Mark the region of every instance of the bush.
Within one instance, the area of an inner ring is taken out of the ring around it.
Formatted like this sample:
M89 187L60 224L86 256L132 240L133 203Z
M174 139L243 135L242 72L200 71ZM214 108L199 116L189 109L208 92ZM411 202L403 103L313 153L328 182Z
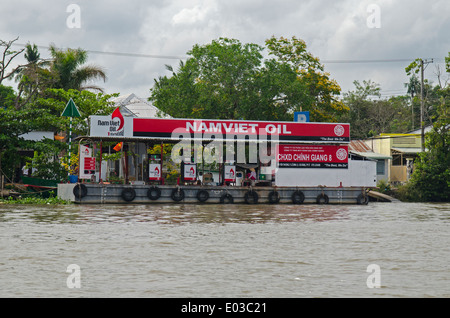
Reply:
M391 188L389 182L386 180L381 180L377 182L377 187L379 192L385 194L390 194L391 192Z

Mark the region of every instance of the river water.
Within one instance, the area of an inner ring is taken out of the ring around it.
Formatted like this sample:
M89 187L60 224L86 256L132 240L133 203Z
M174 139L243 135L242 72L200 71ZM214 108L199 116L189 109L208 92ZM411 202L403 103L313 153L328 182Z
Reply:
M0 297L151 297L161 298L180 297L275 298L346 297L450 297L450 204L386 203L370 203L366 206L350 205L84 205L37 206L0 204Z

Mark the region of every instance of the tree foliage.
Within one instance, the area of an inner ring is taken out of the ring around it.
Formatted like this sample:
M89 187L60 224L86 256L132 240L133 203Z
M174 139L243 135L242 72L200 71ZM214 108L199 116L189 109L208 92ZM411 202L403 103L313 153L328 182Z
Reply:
M364 139L381 133L398 132L405 132L410 129L411 119L411 113L409 101L409 96L392 97L388 99L381 99L380 88L379 84L369 81L358 82L354 80L355 90L344 94L343 102L349 107L349 112L343 114L339 120L350 123L351 127L351 139Z
M450 135L449 131L450 127L450 87L447 82L444 86L439 79L439 84L434 86L425 81L423 87L425 98L424 103L425 107L425 115L432 124L432 130L425 134L425 151L419 154L419 158L415 161L413 174L409 182L406 186L408 199L422 201L444 201L448 202L450 199ZM417 72L420 66L421 59L415 59L406 69L406 73ZM447 58L445 56L446 68L446 72L450 75L450 52Z
M448 99L438 106L440 115L434 124L432 130L425 135L425 143L426 151L419 154L419 159L415 163L414 171L408 187L410 191L410 198L422 201L450 201L450 135L449 131L450 127L450 107ZM447 97L449 97L449 90L447 87Z
M306 44L297 38L287 39L273 37L265 42L269 58L263 59L264 47L256 44L243 44L235 39L221 38L203 46L195 45L188 53L191 57L184 63L180 62L178 70L174 71L172 67L168 67L173 75L161 77L156 80L149 99L163 112L175 117L233 119L274 120L292 120L294 111L300 110L311 111L312 120L318 121L327 120L335 121L339 113L347 109L337 98L340 93L340 88L335 81L329 79L328 74L323 72L323 67L316 58L306 51Z
M80 48L76 49L71 49L61 50L52 45L50 47L50 51L52 58L50 69L54 77L55 81L52 88L73 89L81 90L92 89L102 91L100 87L93 85L89 85L89 81L101 79L101 80L106 81L106 73L101 67L93 65L84 65L87 61L88 55L86 51Z
M34 156L24 160L33 160L34 167L39 166L36 176L44 178L53 178L60 179L68 174L62 167L58 157L64 156L68 147L67 143L52 139L46 139L35 142L24 139L22 135L32 131L51 131L57 134L68 132L69 124L69 118L60 116L68 101L72 98L81 112L81 117L73 119L73 134L88 134L87 118L91 115L109 114L115 109L110 99L117 94L109 95L91 92L86 89L98 89L98 87L89 84L91 80L107 78L100 66L84 65L87 61L87 52L81 49L68 49L63 51L51 46L50 51L52 58L48 60L42 60L36 45L27 44L23 50L14 51L10 48L17 39L10 41L0 41L0 45L3 49L3 57L0 63L0 83L5 79L16 79L18 92L9 87L0 85L0 169L10 180L21 163L20 151L34 151ZM11 68L12 60L23 52L28 63Z

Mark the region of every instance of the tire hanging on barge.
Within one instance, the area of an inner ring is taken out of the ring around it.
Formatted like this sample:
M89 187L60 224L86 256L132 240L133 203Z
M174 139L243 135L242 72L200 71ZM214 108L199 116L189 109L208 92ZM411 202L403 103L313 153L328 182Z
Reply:
M176 188L172 190L171 196L172 200L178 202L182 201L185 197L184 189Z
M124 201L130 202L134 200L136 196L136 193L134 189L132 188L124 188L121 193L121 197L122 197Z
M326 194L322 193L323 194L319 194L316 199L316 203L319 204L328 204L329 202L329 198Z
M357 204L362 205L367 205L369 201L368 195L362 193L358 195L357 200Z
M209 198L209 193L205 190L199 190L197 193L197 198L199 202L206 202Z
M224 204L230 203L230 204L234 203L234 199L232 195L228 193L223 194L220 198L220 203L226 203Z
M268 199L271 204L274 204L279 203L280 199L281 199L280 194L276 191L274 190L269 193Z
M148 189L147 194L148 198L152 200L157 200L159 199L161 195L161 191L158 187L154 186L153 186Z
M302 204L304 201L305 197L302 191L298 190L297 190L293 192L291 198L293 203L296 204Z
M259 197L257 192L253 190L250 190L246 192L244 196L245 202L249 204L257 204L258 202Z
M84 184L78 183L74 186L73 191L73 193L75 197L76 198L80 198L80 199L87 195L87 188Z

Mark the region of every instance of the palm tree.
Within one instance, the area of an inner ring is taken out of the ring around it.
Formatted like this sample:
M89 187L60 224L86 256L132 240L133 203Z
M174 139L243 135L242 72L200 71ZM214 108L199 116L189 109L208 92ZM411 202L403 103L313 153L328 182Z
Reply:
M77 49L68 49L64 51L57 48L52 44L50 47L50 52L53 59L50 68L51 72L54 74L56 82L54 85L55 88L83 90L94 89L102 92L103 91L100 87L93 85L86 85L90 80L101 79L106 82L106 75L103 69L99 66L93 65L82 66L87 60L87 52L79 48Z
M49 71L45 68L49 65L49 62L40 58L40 54L36 45L34 44L26 43L24 56L28 62L17 69L15 79L18 84L19 91L15 103L15 107L19 109L34 98L38 94L47 88L51 83L51 79L49 75Z

